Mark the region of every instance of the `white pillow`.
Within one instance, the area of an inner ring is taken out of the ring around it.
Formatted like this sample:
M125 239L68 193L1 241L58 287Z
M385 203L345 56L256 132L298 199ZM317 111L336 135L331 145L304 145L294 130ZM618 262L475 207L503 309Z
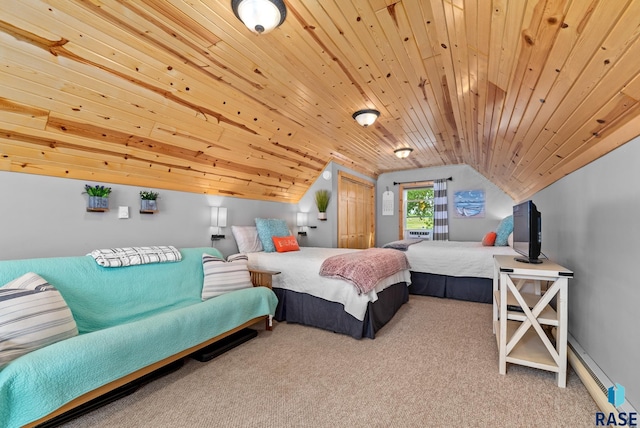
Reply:
M0 370L14 359L30 352L54 343L78 335L77 326L71 312L59 291L35 273L28 273L0 287Z
M508 246L513 247L513 233L514 232L510 233L507 240Z
M248 257L243 254L237 254L229 256L226 261L222 258L204 253L202 257L204 275L204 279L202 293L202 300L206 300L223 294L229 292L241 289L253 287L249 271L247 266L248 262Z
M254 226L231 226L232 233L236 241L240 253L258 252L263 251L263 247L258 235L257 228Z

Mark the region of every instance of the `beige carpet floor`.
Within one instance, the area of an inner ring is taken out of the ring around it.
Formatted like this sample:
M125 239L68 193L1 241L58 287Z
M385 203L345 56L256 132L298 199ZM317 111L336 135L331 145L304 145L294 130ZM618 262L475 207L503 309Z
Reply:
M260 324L258 337L206 363L189 359L183 368L143 387L133 394L68 423L67 427L458 427L593 427L598 408L575 373L569 371L566 389L558 388L554 373L509 364L506 376L498 374L497 347L491 324L491 305L411 295L410 300L378 334L375 340L360 340L309 327L278 322L272 332L264 331Z

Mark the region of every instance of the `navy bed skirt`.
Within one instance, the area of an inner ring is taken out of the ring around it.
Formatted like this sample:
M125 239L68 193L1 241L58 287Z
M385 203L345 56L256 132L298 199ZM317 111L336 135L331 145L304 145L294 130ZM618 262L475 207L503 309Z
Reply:
M274 317L275 321L283 321L311 326L351 336L357 339L365 337L373 339L376 332L384 326L395 314L402 305L409 300L409 292L406 282L401 282L393 285L378 293L378 301L369 304L364 320L360 321L351 315L345 312L342 304L325 300L311 295L274 287L274 291L279 300Z
M485 303L492 303L493 283L493 279L473 277L456 277L425 273L411 271L411 279L412 283L409 287L409 294L430 296Z

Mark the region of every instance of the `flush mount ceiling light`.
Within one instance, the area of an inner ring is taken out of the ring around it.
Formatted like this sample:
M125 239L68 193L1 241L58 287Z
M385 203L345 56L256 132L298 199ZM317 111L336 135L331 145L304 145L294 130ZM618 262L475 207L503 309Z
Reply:
M367 127L373 124L379 116L380 112L376 110L372 109L363 109L365 110L360 110L354 113L352 116L362 127Z
M241 21L253 32L257 34L267 33L274 29L283 23L286 17L286 6L282 0L232 0L231 3L233 11L237 18Z
M409 155L413 150L412 148L408 147L403 147L405 148L400 148L393 151L398 158L403 159L409 156Z

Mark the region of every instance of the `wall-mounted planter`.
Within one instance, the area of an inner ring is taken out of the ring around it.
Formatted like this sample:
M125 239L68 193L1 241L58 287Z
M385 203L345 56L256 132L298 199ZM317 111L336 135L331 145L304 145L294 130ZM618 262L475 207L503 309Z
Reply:
M157 204L156 200L160 193L149 190L140 191L141 203L140 214L152 214L157 212Z
M327 216L326 212L331 198L331 191L324 189L322 189L315 192L315 198L316 206L318 210L318 219L322 221L327 221Z
M109 205L109 198L105 197L95 196L89 196L88 199L87 211L92 212L101 212L108 211Z
M141 204L140 213L147 214L152 214L157 212L157 202L158 201L154 200L141 199Z
M108 207L109 203L108 198L111 192L111 188L100 185L91 186L87 184L84 185L85 191L88 195L87 210L89 212L101 212L108 211Z

